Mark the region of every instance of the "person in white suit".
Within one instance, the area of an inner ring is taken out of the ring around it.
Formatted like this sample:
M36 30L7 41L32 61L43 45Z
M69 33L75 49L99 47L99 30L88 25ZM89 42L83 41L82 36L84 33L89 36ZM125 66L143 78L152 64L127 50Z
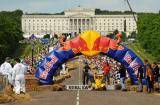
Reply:
M66 68L66 64L64 62L62 65L62 70L60 72L61 75L66 75L64 74L68 73L68 69Z
M25 93L26 92L25 85L25 67L21 62L20 64L20 60L21 59L17 58L15 59L16 63L13 68L13 73L12 78L14 82L14 87L13 92L14 90L15 94L19 95L21 91L22 92Z
M8 79L8 82L12 85L13 84L12 81L13 83L12 78L12 71L13 73L12 67L10 63L10 58L8 57L6 57L5 62L1 65L0 69L0 73L3 75L6 75Z

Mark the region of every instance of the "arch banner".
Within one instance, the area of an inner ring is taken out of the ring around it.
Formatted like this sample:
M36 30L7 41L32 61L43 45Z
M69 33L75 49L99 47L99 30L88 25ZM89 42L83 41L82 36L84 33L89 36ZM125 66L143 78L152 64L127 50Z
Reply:
M77 37L66 42L65 42L64 46L63 46L52 51L44 58L37 69L36 74L35 76L40 79L40 83L45 85L52 84L53 82L53 77L55 72L58 68L58 67L69 59L70 59L78 55L82 54L86 56L94 56L100 54L98 53L102 53L118 61L124 65L125 65L130 77L134 82L136 85L138 82L138 80L136 75L138 71L138 69L141 65L144 69L144 65L142 61L133 51L126 47L122 45L117 43L117 40L114 40L100 35L98 32L94 31L86 31ZM143 84L144 83L147 81L143 80Z

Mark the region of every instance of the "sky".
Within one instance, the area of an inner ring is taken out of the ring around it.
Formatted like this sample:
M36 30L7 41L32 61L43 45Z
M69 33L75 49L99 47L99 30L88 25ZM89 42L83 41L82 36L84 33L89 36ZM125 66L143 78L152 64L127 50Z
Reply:
M58 13L64 11L65 9L72 8L76 7L80 5L81 7L88 8L98 8L104 10L112 10L112 11L116 10L120 11L129 10L129 8L126 1L124 0L0 0L0 11L10 11L14 10L19 9L23 10L24 12L33 13ZM133 11L140 12L159 12L160 8L160 0L129 0Z

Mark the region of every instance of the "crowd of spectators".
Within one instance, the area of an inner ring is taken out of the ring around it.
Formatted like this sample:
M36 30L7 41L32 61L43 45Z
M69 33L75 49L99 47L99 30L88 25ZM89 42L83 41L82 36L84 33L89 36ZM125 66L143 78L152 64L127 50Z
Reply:
M94 82L93 77L94 74L97 73L101 73L103 74L105 78L104 78L107 85L111 85L120 84L121 86L122 91L127 91L126 86L126 82L125 82L127 78L130 78L130 83L132 86L133 84L133 82L131 78L129 76L126 69L124 65L120 63L109 57L103 55L99 55L95 57L83 57L83 63L85 64L83 74L83 80L82 80L84 85L88 85L90 83ZM147 87L147 92L150 93L154 91L160 91L160 64L155 63L151 64L147 61L149 60L145 60L145 67L144 69L141 65L138 70L137 77L139 81L139 82L138 92L143 92L143 85L145 84ZM146 80L146 84L142 81ZM88 68L86 65L86 64L89 66Z

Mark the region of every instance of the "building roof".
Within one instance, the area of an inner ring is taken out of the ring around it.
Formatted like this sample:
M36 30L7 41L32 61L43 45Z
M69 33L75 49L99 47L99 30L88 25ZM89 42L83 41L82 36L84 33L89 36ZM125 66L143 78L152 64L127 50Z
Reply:
M132 14L115 14L99 15L95 15L95 9L91 8L86 8L78 6L78 7L67 9L63 12L66 14L62 15L54 15L50 14L48 15L46 14L42 15L44 14L39 15L35 15L29 14L31 15L26 14L21 17L24 18L64 18L73 17L77 18L82 17L90 17L95 18L93 17L98 18L122 18L124 17L129 18L133 17ZM137 18L137 15L136 16Z
M95 12L95 9L93 8L86 8L78 6L78 7L67 9L66 8L65 12Z

